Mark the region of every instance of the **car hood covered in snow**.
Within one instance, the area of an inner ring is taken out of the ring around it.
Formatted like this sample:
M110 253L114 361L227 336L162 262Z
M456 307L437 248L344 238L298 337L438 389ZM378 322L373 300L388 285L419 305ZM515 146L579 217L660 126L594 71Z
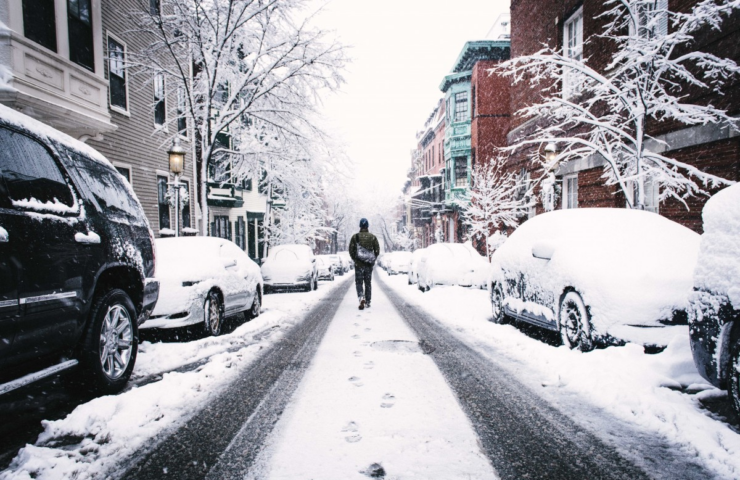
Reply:
M491 282L503 282L505 276L510 278L521 273L530 287L541 292L544 298L550 298L554 310L565 288L573 287L580 293L589 307L593 325L598 333L608 333L611 327L623 324L632 325L657 326L659 320L672 318L673 311L686 308L692 286L692 275L699 247L699 235L683 226L650 212L622 209L589 208L549 212L526 221L492 256Z

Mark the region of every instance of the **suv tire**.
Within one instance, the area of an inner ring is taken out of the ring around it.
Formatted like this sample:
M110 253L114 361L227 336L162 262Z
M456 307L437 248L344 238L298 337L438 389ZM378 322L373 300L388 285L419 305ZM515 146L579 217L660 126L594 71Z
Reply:
M215 291L210 291L207 296L203 306L204 310L204 330L207 335L212 336L217 336L221 334L224 321L224 313L219 296Z
M126 384L134 367L138 349L138 332L135 307L127 293L120 289L110 289L96 299L91 310L89 324L82 345L80 359L83 370L83 379L90 390L105 394L118 393Z

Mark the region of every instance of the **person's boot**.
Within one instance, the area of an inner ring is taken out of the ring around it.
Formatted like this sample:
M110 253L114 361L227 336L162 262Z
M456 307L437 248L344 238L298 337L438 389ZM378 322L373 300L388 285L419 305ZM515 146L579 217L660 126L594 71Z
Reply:
M367 300L365 306L365 308L369 309L371 307L371 303L370 300Z
M365 307L366 303L364 298L362 298L360 299L359 310L363 310Z

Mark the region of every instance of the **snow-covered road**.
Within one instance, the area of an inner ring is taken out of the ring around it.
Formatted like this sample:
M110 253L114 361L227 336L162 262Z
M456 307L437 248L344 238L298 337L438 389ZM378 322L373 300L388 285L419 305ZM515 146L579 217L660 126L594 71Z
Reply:
M388 479L492 479L497 477L481 449L471 424L431 358L425 355L417 337L408 327L382 290L376 284L371 310L358 311L354 289L348 292L328 330L304 379L284 413L255 468L250 472L249 479L287 479L358 480L384 471Z

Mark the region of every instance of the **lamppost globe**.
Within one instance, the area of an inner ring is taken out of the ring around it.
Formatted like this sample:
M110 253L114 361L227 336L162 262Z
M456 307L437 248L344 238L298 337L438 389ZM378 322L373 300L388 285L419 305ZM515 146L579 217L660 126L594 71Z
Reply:
M173 143L172 148L168 151L169 159L169 167L171 172L176 175L180 175L183 171L184 167L184 162L186 151L180 144L179 139L176 138Z
M546 145L544 149L545 157L546 161L551 165L556 159L558 154L556 144L551 142Z

